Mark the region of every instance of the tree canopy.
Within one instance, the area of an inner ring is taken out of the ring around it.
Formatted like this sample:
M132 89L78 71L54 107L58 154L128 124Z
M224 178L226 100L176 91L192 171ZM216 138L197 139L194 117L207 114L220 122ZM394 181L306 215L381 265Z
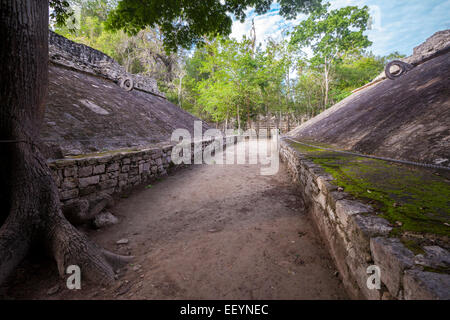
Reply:
M329 93L332 69L347 54L360 52L372 44L364 33L367 30L370 17L367 5L361 8L354 6L349 6L334 10L328 11L330 4L326 3L320 9L316 10L305 20L300 23L295 29L292 35L291 44L300 49L307 47L312 49L314 55L309 61L312 67L322 69L324 98L323 104L325 108L329 105Z
M272 3L277 2L280 7L280 15L288 19L296 18L299 13L308 13L320 7L322 0L204 0L200 1L184 0L112 0L107 2L113 3L114 9L109 12L106 22L106 27L110 30L123 30L132 36L147 27L154 28L159 26L167 50L176 51L178 47L188 48L202 40L206 36L230 35L233 20L232 16L243 22L246 17L247 8L253 8L257 14L266 13L270 8ZM62 0L51 0L50 4L53 9L53 15L60 27L65 20L71 17L70 10L70 1Z

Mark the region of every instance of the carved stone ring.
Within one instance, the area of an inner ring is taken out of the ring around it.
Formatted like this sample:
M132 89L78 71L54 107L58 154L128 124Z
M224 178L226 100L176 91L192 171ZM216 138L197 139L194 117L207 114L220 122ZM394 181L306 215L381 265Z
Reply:
M134 86L133 79L130 77L121 77L119 81L119 86L122 88L126 91L130 91L132 90Z

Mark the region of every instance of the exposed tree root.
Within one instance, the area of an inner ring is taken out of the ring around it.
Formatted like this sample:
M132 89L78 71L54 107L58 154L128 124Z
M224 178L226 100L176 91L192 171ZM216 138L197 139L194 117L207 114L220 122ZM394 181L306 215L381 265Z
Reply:
M73 265L80 267L82 278L98 283L105 284L114 280L116 270L131 261L132 257L116 255L103 249L88 239L86 235L77 230L62 214L58 191L47 165L38 151L34 150L33 160L27 162L23 171L15 176L13 185L19 186L12 189L12 207L10 214L0 230L0 282L1 284L26 255L32 242L41 241L56 261L59 273L64 278L68 266ZM30 150L26 147L16 150L24 159ZM22 161L18 161L19 166Z
M0 86L0 138L4 143L0 144L0 282L1 285L30 250L31 243L44 245L56 260L60 274L64 275L68 265L79 265L83 277L96 281L103 282L114 279L114 268L122 261L126 262L129 258L107 254L71 225L62 214L58 191L45 158L37 148L40 127L44 114L48 80L48 29L49 5L48 0L0 0L0 36L2 43L0 50L0 72L2 79Z

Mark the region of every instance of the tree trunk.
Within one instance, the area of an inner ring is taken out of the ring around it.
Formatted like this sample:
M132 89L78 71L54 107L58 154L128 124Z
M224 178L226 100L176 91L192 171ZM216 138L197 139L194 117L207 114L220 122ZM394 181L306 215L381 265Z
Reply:
M325 58L324 72L325 92L324 102L324 106L323 110L326 110L328 102L329 83L329 69L327 65L327 59Z
M240 113L240 109L238 104L237 109L237 115L238 127L239 132L241 128Z
M287 132L291 131L290 130L290 114L288 111L287 116Z
M178 91L178 102L180 109L182 106L182 81L184 77L184 75L180 76L180 79Z
M229 129L228 128L228 125L229 111L227 107L226 117L225 122L225 130Z
M59 273L64 275L68 265L79 265L83 277L102 282L114 279L114 268L130 259L106 252L90 241L67 221L62 214L59 199L59 194L46 160L38 149L39 126L43 117L48 84L48 0L0 0L0 36L2 40L0 51L0 73L2 77L0 84L0 139L8 142L0 143L0 199L1 203L0 218L0 285L26 255L32 243L39 243L48 249L57 262Z

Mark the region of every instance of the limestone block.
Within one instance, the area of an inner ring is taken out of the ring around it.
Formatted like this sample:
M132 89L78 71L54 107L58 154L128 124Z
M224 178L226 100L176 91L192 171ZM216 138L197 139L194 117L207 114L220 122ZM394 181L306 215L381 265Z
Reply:
M336 214L341 224L346 228L348 223L349 217L353 215L364 213L368 213L372 212L372 208L369 206L361 203L361 202L343 199L336 202Z
M442 268L450 268L450 253L446 250L438 246L425 246L424 248L425 254L416 255L415 262L417 264L437 269Z
M84 167L80 167L78 170L78 177L86 177L92 175L93 171L93 166L88 166Z
M66 177L68 178L65 178L61 186L63 190L67 190L76 188L77 186L77 180L75 178L71 177Z
M70 166L72 167L68 167L64 168L64 176L67 177L72 177L77 176L78 168L79 167L74 166Z
M82 188L86 187L90 185L98 184L100 179L100 176L98 175L94 176L92 176L83 178L79 178L79 187Z
M107 166L107 167L106 171L109 172L115 171L119 170L120 167L118 162L114 162L116 163L113 163Z
M392 229L389 223L384 219L376 216L368 215L355 215L350 218L348 228L348 235L350 240L358 250L360 255L365 261L369 261L373 258L371 256L370 245L370 238L380 236L387 236Z
M112 179L108 180L105 181L101 182L100 183L100 187L102 190L111 188L116 186L118 182L116 179Z
M100 174L105 172L105 165L103 164L99 165L98 165L93 168L93 174Z

